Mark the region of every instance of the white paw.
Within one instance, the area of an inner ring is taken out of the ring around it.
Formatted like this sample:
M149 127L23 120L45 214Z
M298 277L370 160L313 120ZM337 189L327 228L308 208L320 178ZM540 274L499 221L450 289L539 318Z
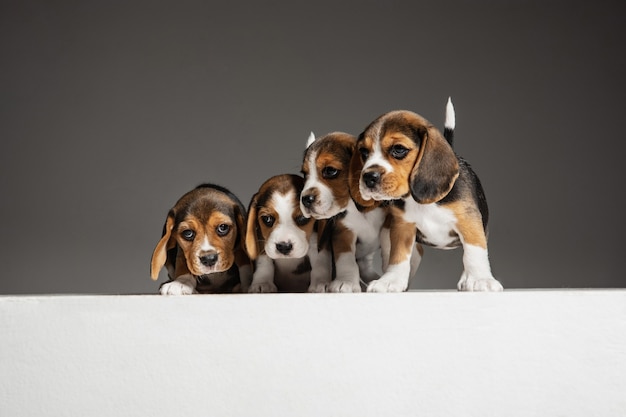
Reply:
M263 282L259 283L252 283L248 291L250 293L276 293L277 289L276 285L272 282Z
M389 281L385 281L380 279L371 282L367 287L367 292L401 292L406 291L407 287L406 285L397 282Z
M361 289L359 281L351 281L338 279L334 279L328 286L328 292L339 293L360 293Z
M160 288L161 295L188 295L193 294L196 292L194 287L183 282L175 280L173 281L164 283Z
M475 291L492 292L496 292L503 291L503 287L499 281L492 277L482 278L475 278L464 273L459 282L457 286L459 291Z
M309 294L310 293L324 293L328 291L328 283L324 282L322 282L315 284L311 284L308 289Z

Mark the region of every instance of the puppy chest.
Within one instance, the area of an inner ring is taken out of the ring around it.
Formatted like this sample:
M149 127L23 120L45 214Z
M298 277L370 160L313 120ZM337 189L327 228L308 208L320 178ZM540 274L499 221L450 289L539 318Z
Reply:
M421 243L440 248L453 248L460 245L460 240L456 228L457 219L452 211L434 204L427 204L425 205L412 202L414 204L407 204L405 208L404 219L415 224L417 229L417 241Z

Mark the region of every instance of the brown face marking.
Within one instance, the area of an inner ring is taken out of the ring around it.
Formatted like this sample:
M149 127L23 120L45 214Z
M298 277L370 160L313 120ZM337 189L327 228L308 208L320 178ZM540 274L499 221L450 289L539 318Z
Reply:
M307 188L303 191L303 196L315 197L315 201L310 207L311 215L330 216L346 208L351 198L348 185L349 179L350 162L355 149L356 140L354 136L340 132L334 132L317 139L309 146L304 155L302 171L309 181L312 170L315 180L306 184ZM328 189L322 192L321 188Z
M176 236L177 243L184 252L188 267L193 275L204 275L208 269L202 264L200 257L211 254L218 254L217 262L210 268L210 272L221 272L230 268L234 261L234 251L237 234L237 225L230 215L217 211L213 211L207 214L203 213L199 216L192 214L188 215L177 227ZM194 238L189 239L192 233Z
M164 256L162 252L164 239L168 239L166 249L177 247L175 259L170 259L169 251L165 263L170 269L174 264L174 279L184 274L203 275L210 273L226 271L232 266L236 252L241 252L240 242L243 234L243 225L245 210L239 201L227 190L221 187L208 184L204 184L190 191L181 197L170 211L164 231L164 236L157 246L153 255L152 274L154 279L163 263ZM199 258L204 250L201 245L206 241L218 257L216 261L209 269L203 265ZM244 255L240 256L242 265L249 262Z
M254 259L261 253L265 252L265 243L275 228L281 221L281 216L273 205L273 197L291 195L292 199L291 204L292 210L290 214L296 227L304 231L308 241L314 229L315 221L304 216L300 209L299 200L301 191L304 184L304 179L298 175L285 174L272 177L264 182L251 200L248 216L248 225L246 233L246 246L250 257Z
M392 171L384 173L380 186L380 190L391 198L402 198L410 193L408 179L415 164L419 152L419 148L415 142L410 138L401 133L394 133L386 135L380 140L381 149L387 160L392 167ZM399 159L393 155L400 156L397 151L402 151L403 158ZM405 150L408 152L404 155Z

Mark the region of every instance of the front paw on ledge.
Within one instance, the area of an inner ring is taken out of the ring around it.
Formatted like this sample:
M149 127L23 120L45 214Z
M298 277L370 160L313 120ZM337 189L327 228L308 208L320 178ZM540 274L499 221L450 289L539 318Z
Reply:
M195 288L185 283L180 281L176 280L164 283L160 288L160 295L190 295L196 293Z
M501 283L492 277L480 278L475 278L464 273L457 286L459 291L486 292L499 292L503 291L503 287Z
M334 279L328 286L328 292L337 293L360 293L361 289L359 281L346 280L338 279Z
M276 285L272 282L263 282L259 283L252 283L248 291L250 293L276 293L277 289Z

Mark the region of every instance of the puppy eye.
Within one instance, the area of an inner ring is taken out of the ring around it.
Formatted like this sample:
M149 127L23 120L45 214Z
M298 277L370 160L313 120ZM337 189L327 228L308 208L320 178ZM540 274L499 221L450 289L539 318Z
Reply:
M193 241L195 237L195 233L193 230L187 229L185 231L184 229L181 233L182 238L188 241Z
M311 218L308 218L302 215L300 215L295 218L295 221L298 226L303 226L310 222Z
M409 149L401 145L393 145L390 150L390 153L393 158L398 159L402 159L408 155Z
M368 158L369 154L369 150L363 147L361 147L360 149L359 147L359 152L361 156L361 157L364 161Z
M261 221L268 227L272 227L275 221L275 219L273 216L269 215L263 215L265 216L261 216Z
M324 168L323 167L322 174L323 178L328 179L332 179L337 177L340 171L332 167L328 166Z
M231 226L227 224L221 224L217 226L216 231L219 236L224 236L228 234L231 228Z

